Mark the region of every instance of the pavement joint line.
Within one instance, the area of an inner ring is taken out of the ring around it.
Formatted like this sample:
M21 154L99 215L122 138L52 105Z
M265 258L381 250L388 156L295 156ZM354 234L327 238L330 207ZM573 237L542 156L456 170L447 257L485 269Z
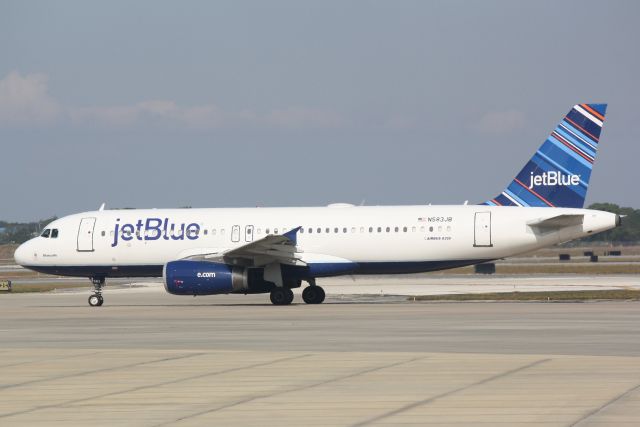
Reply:
M267 362L263 362L250 365L202 374L195 375L164 382L135 387L128 389L103 394L59 403L39 406L16 412L4 414L0 414L0 418L5 418L57 407L66 407L75 404L125 393L133 392L150 388L154 388L174 384L181 382L229 373L247 369L266 366L277 363L301 358L308 357L310 354L304 354L291 357L281 358ZM196 355L210 354L208 353L197 353Z
M31 364L48 361L48 359L38 359L40 360L35 360L10 364L6 364L0 365L0 369L5 368ZM105 353L105 351L97 351L95 352L87 353L71 355L68 356L56 357L55 360L64 360L73 358L77 357L88 356L93 356L99 354Z
M635 391L640 389L640 384L636 384L636 385L628 389L605 403L599 407L589 412L576 421L568 425L571 427L580 425L588 419L604 410L608 407L612 405L621 399L634 392Z
M200 356L207 353L192 353L190 354L177 356L148 361L139 362L126 365L98 369L90 371L86 371L64 375L33 380L14 384L0 385L0 390L5 390L11 388L19 387L27 385L58 380L94 374L99 373L119 370L123 369L168 361ZM4 416L1 414L0 418Z
M417 357L402 361L375 367L369 368L348 374L314 383L307 384L302 386L289 388L285 390L278 391L271 393L256 395L252 396L214 408L184 416L174 420L161 423L153 426L160 427L205 415L211 413L230 408L257 400L300 391L355 377L369 373L398 366L420 360L429 358L429 356L424 357Z
M438 395L408 404L394 410L363 421L352 425L351 427L359 427L366 426L379 421L423 405L429 404L435 401L483 384L487 383L536 366L549 361L553 359L549 358L535 361L526 365L516 368L491 376L479 381L442 393Z

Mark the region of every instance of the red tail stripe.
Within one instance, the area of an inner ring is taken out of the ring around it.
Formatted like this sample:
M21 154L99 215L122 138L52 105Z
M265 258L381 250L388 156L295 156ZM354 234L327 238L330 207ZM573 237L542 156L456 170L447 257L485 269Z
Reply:
M596 137L587 131L579 125L567 117L564 118L568 121L583 132L584 133L589 136L595 141L598 142L599 140L600 139Z
M552 134L553 136L566 146L578 154L590 163L593 163L594 160L581 152L581 151L576 148L568 141L554 131Z

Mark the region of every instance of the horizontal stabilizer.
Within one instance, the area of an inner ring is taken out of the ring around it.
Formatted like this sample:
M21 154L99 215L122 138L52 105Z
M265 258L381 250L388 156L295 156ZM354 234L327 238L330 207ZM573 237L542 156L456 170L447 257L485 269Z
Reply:
M534 227L548 229L557 229L571 226L582 225L584 218L584 214L561 214L563 215L552 216L554 217L543 219L539 219L528 222L527 225Z

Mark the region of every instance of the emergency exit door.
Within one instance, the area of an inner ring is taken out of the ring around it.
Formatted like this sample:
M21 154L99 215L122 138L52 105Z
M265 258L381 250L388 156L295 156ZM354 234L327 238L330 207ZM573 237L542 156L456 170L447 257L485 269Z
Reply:
M78 232L77 241L77 251L94 251L93 240L94 230L96 218L83 218L81 221Z
M474 247L492 247L491 232L491 212L475 212L474 243Z

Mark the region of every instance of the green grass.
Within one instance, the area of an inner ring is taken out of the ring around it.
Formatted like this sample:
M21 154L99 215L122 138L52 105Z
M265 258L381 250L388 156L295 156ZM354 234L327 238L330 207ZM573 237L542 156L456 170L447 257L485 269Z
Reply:
M21 293L51 292L60 289L87 288L88 288L88 285L76 284L50 283L40 283L38 284L31 284L25 285L17 284L13 284L11 292L1 291L0 295L6 294Z
M573 291L525 292L487 293L471 294L424 295L424 296L409 297L408 299L412 301L519 301L576 301L599 300L640 300L640 290L630 289L616 289L614 290L595 290Z

